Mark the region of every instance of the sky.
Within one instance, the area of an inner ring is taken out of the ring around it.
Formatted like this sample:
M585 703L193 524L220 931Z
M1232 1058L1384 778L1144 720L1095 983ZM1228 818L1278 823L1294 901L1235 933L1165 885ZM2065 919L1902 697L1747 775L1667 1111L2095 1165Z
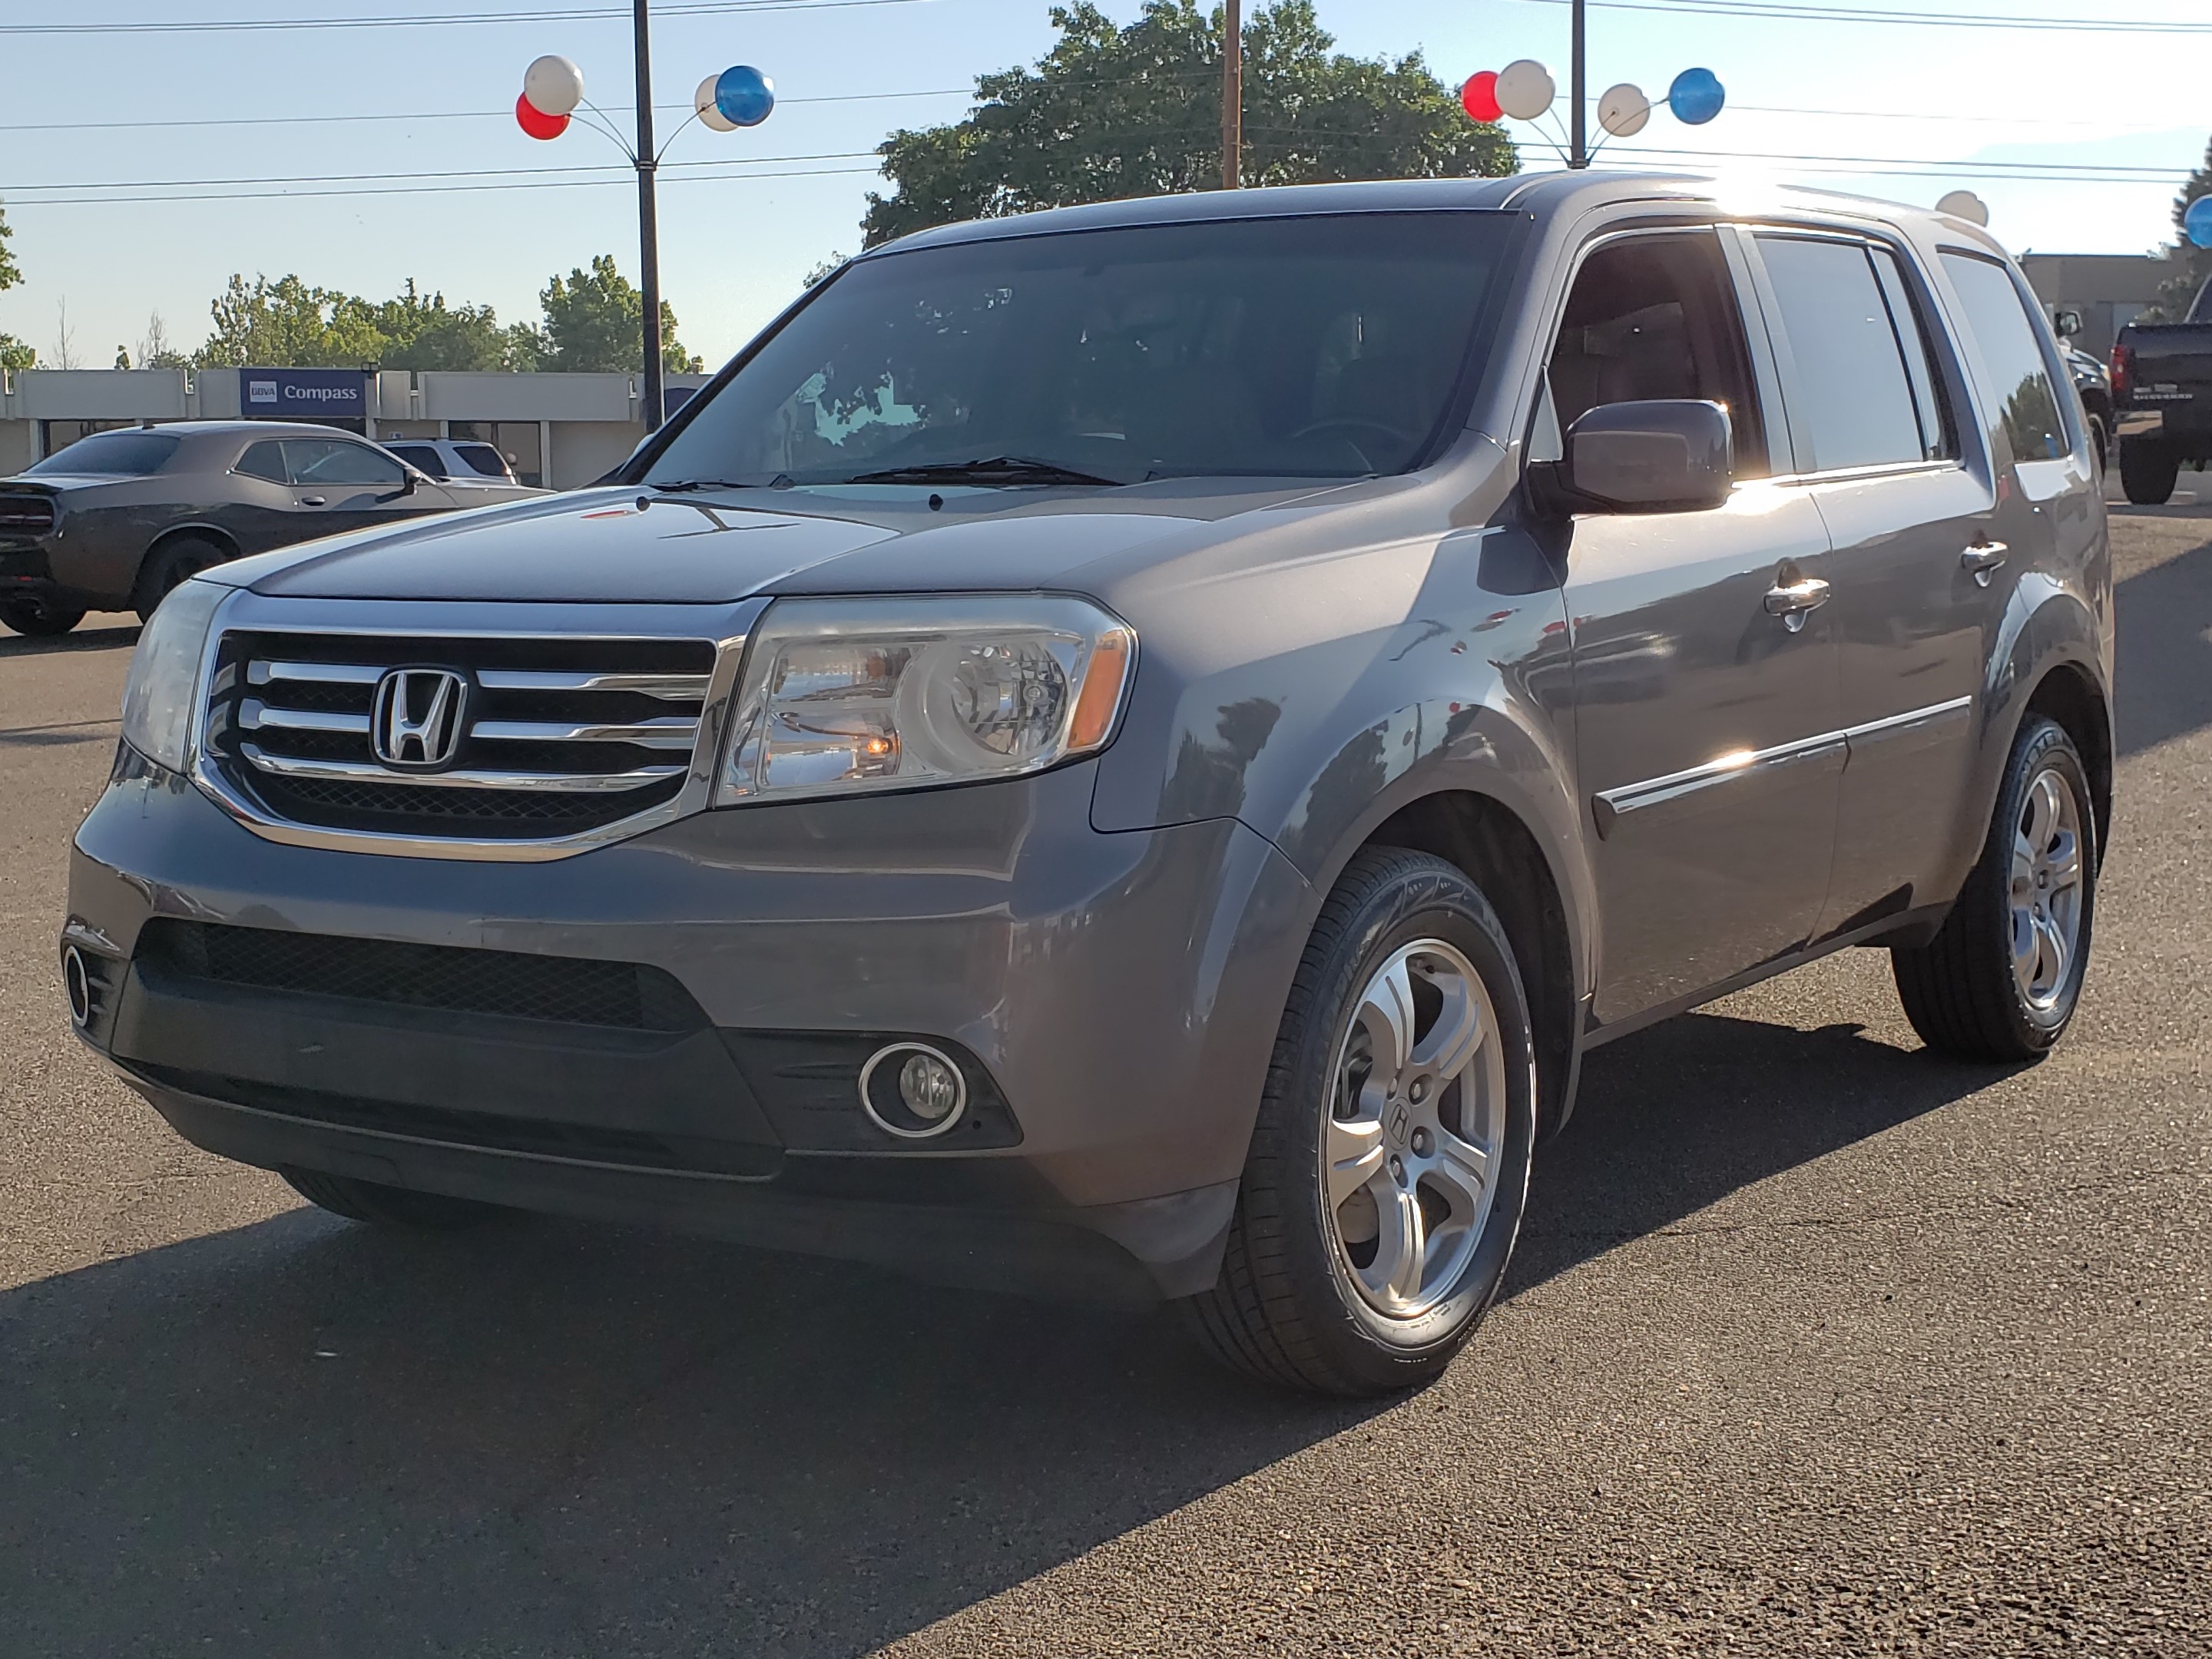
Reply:
M0 325L56 362L64 326L80 366L106 367L120 343L136 354L156 312L172 343L190 350L207 336L210 303L233 273L297 274L310 283L383 298L407 282L530 322L546 279L610 251L634 278L637 265L635 178L612 143L578 124L550 143L525 137L510 112L530 59L560 52L582 66L589 98L625 127L633 100L629 6L614 0L83 0L68 9L0 0L0 192L27 282L0 296ZM1945 0L1898 15L2010 21L2000 28L1880 21L1878 0L1811 0L1820 16L1717 15L1744 0L1595 0L1589 14L1591 94L1629 80L1657 100L1680 69L1710 67L1729 90L1729 107L1702 128L1657 113L1644 132L1601 154L1600 164L1689 163L1929 204L1960 187L1989 203L1991 230L2015 252L2143 252L2170 238L2172 194L2212 136L2212 27L2203 0ZM958 119L975 76L1038 57L1053 38L1044 0L654 0L653 95L665 135L703 76L742 61L771 75L781 102L766 125L724 135L693 125L669 145L659 199L663 281L686 345L715 365L738 349L833 253L855 252L877 145L890 130ZM1527 56L1550 64L1565 92L1569 15L1564 0L1318 0L1321 19L1348 53L1395 58L1419 49L1447 82ZM300 29L236 27L254 21L501 15L505 21ZM1556 164L1537 128L1509 122L1528 168ZM2024 28L2022 20L2082 18L2096 11L2096 30ZM158 32L128 26L207 21L233 27ZM1139 0L1106 0L1105 11L1128 21ZM2128 25L2192 24L2180 34Z

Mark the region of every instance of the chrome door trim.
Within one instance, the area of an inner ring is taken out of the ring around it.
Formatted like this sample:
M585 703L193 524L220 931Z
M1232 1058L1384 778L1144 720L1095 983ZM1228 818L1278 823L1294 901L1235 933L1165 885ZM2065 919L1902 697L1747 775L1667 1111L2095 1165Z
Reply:
M1749 777L1772 776L1783 768L1844 752L1847 744L1844 732L1833 731L1758 750L1741 750L1726 753L1698 766L1595 794L1592 800L1600 837L1608 838L1618 819L1638 811L1674 803L1722 784Z
M1722 784L1744 778L1771 775L1781 768L1846 752L1855 744L1890 738L1936 725L1970 711L1974 699L1968 695L1846 728L1826 732L1758 750L1737 750L1692 768L1596 793L1591 799L1600 838L1608 838L1618 819L1639 811L1674 802Z
M1974 701L1972 696L1964 696L1847 728L1843 735L1854 744L1903 734L1916 728L1930 726L1969 711Z

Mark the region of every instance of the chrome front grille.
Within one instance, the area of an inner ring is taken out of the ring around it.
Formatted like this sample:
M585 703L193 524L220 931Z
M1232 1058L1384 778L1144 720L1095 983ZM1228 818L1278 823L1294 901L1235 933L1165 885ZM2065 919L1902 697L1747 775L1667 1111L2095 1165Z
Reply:
M224 634L214 660L203 749L229 783L273 820L337 832L492 842L555 840L605 829L674 801L691 772L716 683L717 642L706 639L277 632L242 629ZM379 757L373 727L380 684L393 669L440 668L459 677L465 689L455 752L435 769L392 766Z

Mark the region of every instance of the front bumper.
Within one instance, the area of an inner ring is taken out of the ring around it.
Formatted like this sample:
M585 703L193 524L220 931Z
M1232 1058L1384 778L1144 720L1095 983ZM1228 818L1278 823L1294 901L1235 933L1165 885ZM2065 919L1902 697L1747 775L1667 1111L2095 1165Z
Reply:
M993 786L701 814L575 858L538 865L397 859L274 844L246 831L187 781L137 764L121 769L76 838L66 938L94 966L99 996L82 1033L187 1139L222 1155L538 1208L672 1225L999 1287L1127 1297L1188 1293L1212 1283L1280 1010L1311 914L1311 890L1273 846L1231 818L1111 835L1090 827L1092 765ZM453 1007L379 1000L341 985L210 979L179 971L161 941L191 927L430 947L465 965L539 958L634 965L676 986L677 1014L635 1030L538 1016L463 994ZM977 1106L945 1141L899 1142L869 1125L849 1073L890 1037L939 1044L969 1073Z

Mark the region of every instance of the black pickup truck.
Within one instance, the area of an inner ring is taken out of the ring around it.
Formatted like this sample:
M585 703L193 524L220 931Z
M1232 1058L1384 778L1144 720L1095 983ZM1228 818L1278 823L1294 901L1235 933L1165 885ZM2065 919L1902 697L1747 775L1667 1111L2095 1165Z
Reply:
M2212 283L2207 283L2181 323L2130 325L2121 330L2112 356L2112 391L2118 427L2122 480L2129 501L2138 505L2163 505L2171 496L2181 464L2212 460Z

